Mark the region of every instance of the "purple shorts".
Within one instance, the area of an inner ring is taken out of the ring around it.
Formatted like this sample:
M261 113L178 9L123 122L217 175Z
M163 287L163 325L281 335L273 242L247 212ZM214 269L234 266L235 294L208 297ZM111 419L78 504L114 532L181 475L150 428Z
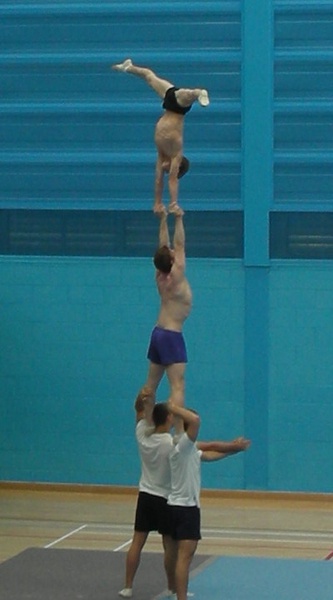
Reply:
M187 363L187 355L185 343L182 333L166 329L156 326L152 332L147 356L153 363L165 366L177 363Z

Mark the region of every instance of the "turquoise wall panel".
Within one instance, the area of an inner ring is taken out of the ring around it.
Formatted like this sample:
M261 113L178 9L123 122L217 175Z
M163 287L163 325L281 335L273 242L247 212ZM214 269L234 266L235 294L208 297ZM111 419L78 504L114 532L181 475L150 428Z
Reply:
M191 177L182 181L182 195L189 209L240 207L240 76L241 14L239 1L190 2L174 1L167 4L145 0L141 2L47 2L21 3L1 2L0 7L0 71L1 81L0 124L2 136L0 207L147 209L152 205L155 153L153 137L155 123L162 112L160 98L139 79L110 71L110 65L129 56L138 64L149 66L160 75L179 86L208 88L212 104L205 110L196 104L186 119L185 152L191 162Z
M133 400L147 373L146 348L158 307L151 262L145 259L24 259L6 258L1 261L0 299L2 312L0 373L1 383L0 478L14 480L76 482L136 485L139 467L133 432ZM194 290L194 308L184 330L189 351L189 362L186 375L186 402L198 410L202 416L201 439L231 438L244 433L252 439L252 448L246 454L203 469L203 487L332 492L330 466L333 459L331 435L333 381L331 367L333 356L331 337L333 279L330 264L273 263L266 283L268 298L265 329L256 327L263 315L263 303L257 300L258 316L244 328L244 316L251 287L246 286L244 268L239 261L189 259L188 274ZM167 399L168 387L164 381L159 390L159 400Z
M331 75L333 66L332 41L333 21L333 4L327 0L307 1L275 0L275 50L274 73L274 111L275 125L274 132L275 154L274 182L275 186L273 207L279 210L332 210L333 184L332 168L333 156L331 100L333 91L333 83Z
M331 426L333 415L333 377L331 365L333 360L332 331L333 299L333 275L331 265L323 262L319 265L295 263L291 264L275 263L270 272L270 346L269 409L269 489L299 491L312 491L333 492L333 487L330 475L333 461L333 447L331 441Z

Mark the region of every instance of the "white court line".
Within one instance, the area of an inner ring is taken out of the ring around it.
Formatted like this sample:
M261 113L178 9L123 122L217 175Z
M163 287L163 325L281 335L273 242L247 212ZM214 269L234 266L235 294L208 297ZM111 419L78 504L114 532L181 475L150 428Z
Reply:
M249 530L245 530L219 529L215 530L209 529L201 529L202 533L213 534L211 537L216 533L216 537L225 536L236 537L245 537L251 539L252 536L260 537L264 539L267 538L300 538L326 539L332 539L332 533L320 532L306 532L296 531L292 532L288 531L265 530L265 531L257 529Z
M220 543L235 542L250 542L265 544L273 543L277 545L301 545L303 548L306 541L307 540L294 538L292 539L283 538L277 539L272 538L254 537L249 538L241 537L237 538L230 536L231 537L226 536L222 538L217 537L213 536L209 536L205 535L202 539L203 541L212 540L219 541ZM314 541L318 544L326 545L327 541L323 539L318 539ZM313 542L313 540L309 540L309 542Z
M274 530L242 529L235 530L230 528L213 530L208 528L202 530L203 540L225 539L223 541L234 540L246 540L256 542L261 542L273 540L277 543L299 543L306 539L323 543L328 539L332 539L332 534L324 532L302 532L298 531L292 532L283 530L279 531ZM96 529L104 530L106 535L109 530L120 530L124 532L129 529L132 529L132 526L113 525L103 524L85 524L43 547L49 548L68 538L81 530L86 529L89 535L89 531ZM131 538L114 549L113 552L118 552L127 546L132 542ZM155 532L151 532L153 538ZM333 557L328 556L326 560ZM154 537L158 537L157 532Z
M246 538L251 539L254 537L264 539L270 538L299 539L307 538L327 540L328 539L332 539L332 533L320 532L316 532L296 531L292 532L284 530L276 531L278 530L241 529L229 529L231 528L220 529L202 528L201 531L204 537L215 538L223 537L234 538ZM124 531L133 530L133 525L125 525L91 524L86 527L91 530L97 529L104 530L105 535L108 535L108 532L117 530ZM150 533L154 536L154 531Z
M44 548L49 548L53 546L67 538L78 532L87 527L87 524L86 524L79 527L65 535L57 539L49 544L44 546Z
M115 524L111 525L107 524L100 524L90 523L92 524L87 524L87 527L95 529L103 529L107 530L107 529L124 531L125 530L132 531L133 529L133 525L124 525L120 524L120 525Z
M113 552L116 552L121 550L132 542L132 539L131 539L127 541L118 547L113 550Z

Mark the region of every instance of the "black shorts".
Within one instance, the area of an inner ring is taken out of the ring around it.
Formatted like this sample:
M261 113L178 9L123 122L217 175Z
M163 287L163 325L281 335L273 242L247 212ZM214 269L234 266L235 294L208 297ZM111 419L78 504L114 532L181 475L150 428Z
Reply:
M171 518L171 535L174 540L201 540L200 525L201 518L200 513L200 509L196 506L191 507L183 506L170 506Z
M174 86L169 88L166 92L163 103L163 108L169 111L184 115L191 110L191 105L184 107L179 105L176 97L175 92L180 89Z
M139 492L137 503L135 518L135 523L134 527L135 531L148 532L153 531L157 531L161 534L171 535L171 513L170 508L167 503L167 499L144 492Z

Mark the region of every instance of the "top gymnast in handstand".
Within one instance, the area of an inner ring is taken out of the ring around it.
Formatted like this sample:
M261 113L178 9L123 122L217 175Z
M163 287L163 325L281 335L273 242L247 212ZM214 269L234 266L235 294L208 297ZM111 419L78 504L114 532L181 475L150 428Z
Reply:
M168 81L160 78L149 68L135 66L129 58L122 63L113 65L112 69L132 74L142 78L163 100L163 107L165 111L156 124L154 137L158 155L156 163L154 212L159 213L163 207L162 197L164 172L169 174L168 180L170 199L168 211L173 212L178 211L178 179L186 173L189 167L189 162L183 155L183 128L184 116L191 108L192 104L197 100L201 106L207 106L209 102L208 92L204 89L198 88L192 89L178 88Z

